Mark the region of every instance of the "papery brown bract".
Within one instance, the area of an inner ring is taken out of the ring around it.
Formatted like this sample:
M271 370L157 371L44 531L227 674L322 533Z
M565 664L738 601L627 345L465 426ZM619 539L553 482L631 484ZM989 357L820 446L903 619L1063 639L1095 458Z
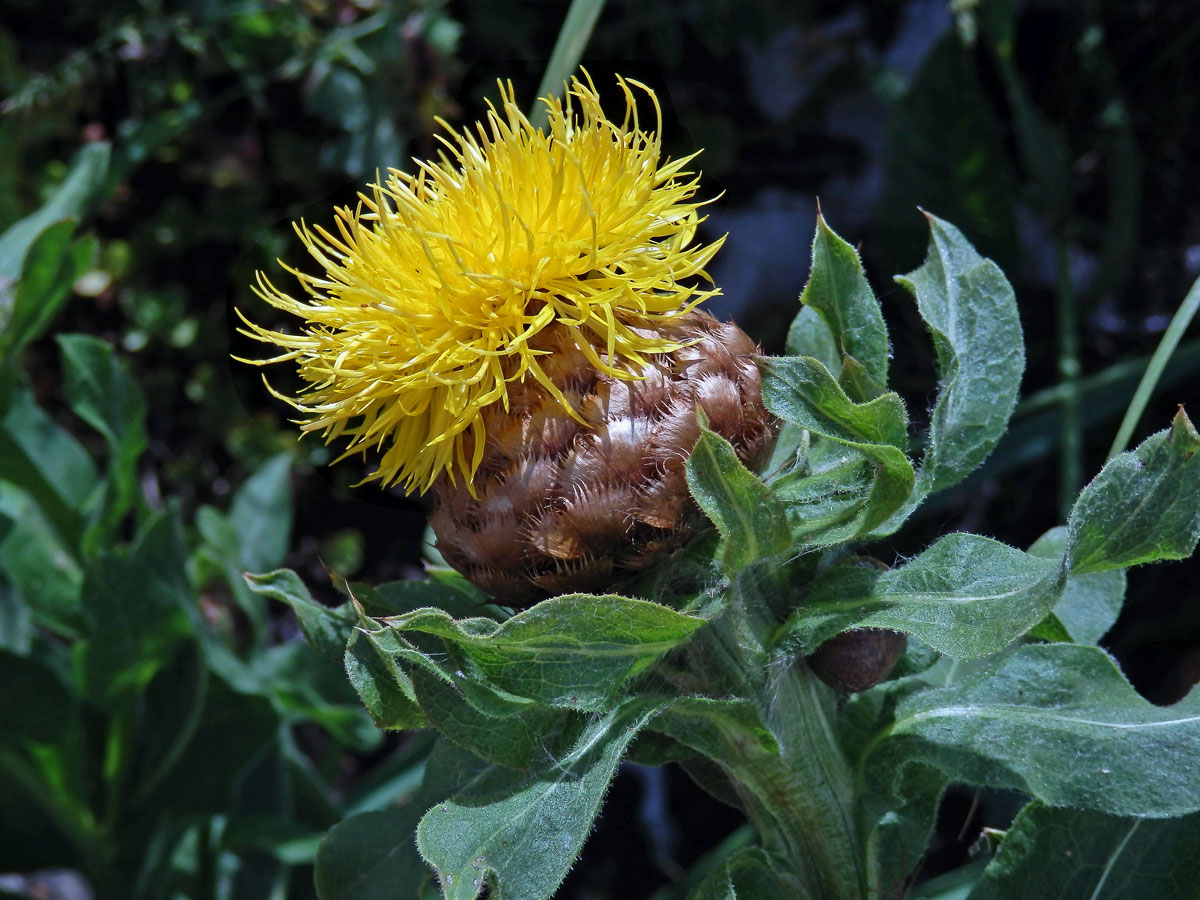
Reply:
M551 329L539 336L538 349L549 351L542 365L584 421L573 419L544 389L529 380L512 388L507 412L498 404L485 411L486 448L472 486L443 477L433 487L434 507L430 521L445 560L499 601L522 607L553 593L610 589L614 580L633 574L678 548L704 520L689 496L683 465L699 435L697 408L702 409L711 428L731 442L743 462L752 465L767 451L773 436L773 420L762 404L756 345L740 328L695 310L656 330L661 338L685 345L672 352L655 356L635 381L619 379L597 369L564 330Z

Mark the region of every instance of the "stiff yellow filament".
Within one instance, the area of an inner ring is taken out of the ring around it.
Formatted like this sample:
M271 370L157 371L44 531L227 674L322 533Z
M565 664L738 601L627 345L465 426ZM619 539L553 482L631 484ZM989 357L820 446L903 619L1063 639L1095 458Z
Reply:
M307 297L292 298L260 273L253 290L269 304L304 320L299 335L268 329L244 318L244 334L284 349L284 354L254 364L295 360L305 385L298 397L281 397L301 413L301 429L321 433L327 441L348 438L343 456L374 449L383 454L370 478L424 493L442 473L471 481L483 451L482 409L508 400L508 385L531 377L552 393L570 415L576 413L544 372L532 339L555 322L571 329L597 367L618 378L636 378L647 356L677 350L678 344L654 335L654 326L679 316L718 291L693 286L723 241L704 246L692 243L703 202L694 200L699 177L686 169L691 159L661 160L661 110L653 91L630 79L617 79L626 105L620 124L605 118L597 91L585 72L585 80L573 79L565 101L548 97L549 130L535 129L517 107L511 84L500 84L501 101L473 131L447 128L438 162L418 162L415 175L392 169L361 195L356 208L337 208L332 230L299 222L295 231L323 272L316 275L290 269ZM644 132L639 123L635 88L646 94L655 109L656 130Z

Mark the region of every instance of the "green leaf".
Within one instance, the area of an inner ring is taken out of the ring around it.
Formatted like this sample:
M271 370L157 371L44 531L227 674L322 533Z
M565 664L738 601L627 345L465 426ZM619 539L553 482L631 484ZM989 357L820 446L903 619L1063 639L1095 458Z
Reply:
M901 892L913 871L919 866L935 827L939 805L949 780L944 774L929 766L908 765L893 784L891 793L885 795L868 791L859 797L858 812L861 831L867 835L865 856L869 866L867 874L869 889L873 895L884 896Z
M342 745L358 752L368 752L377 748L383 738L360 703L340 664L341 658L334 660L319 655L305 642L290 641L255 653L249 660L249 674L257 680L253 692L269 697L288 724L313 723L323 728Z
M832 231L819 213L812 248L812 265L808 281L800 297L802 303L817 310L830 329L839 359L844 355L855 360L878 385L888 384L888 336L879 305L864 275L861 262L855 249Z
M19 278L28 251L38 236L54 223L65 219L78 218L83 214L103 183L107 173L111 150L110 145L102 141L85 145L80 149L65 179L46 203L36 211L13 225L0 236L0 293L5 282L14 282Z
M912 493L915 472L905 453L907 446L907 418L903 403L896 393L884 394L866 403L854 403L825 367L815 359L804 357L780 357L764 362L763 399L768 409L785 420L857 451L870 460L876 470L873 485L862 510L847 533L838 537L844 539L868 532L898 510Z
M445 582L430 580L420 581L414 580L390 582L373 586L356 583L350 585L350 593L361 605L368 616L379 618L398 616L419 609L434 607L457 617L499 615L499 610L481 598L477 588L460 579Z
M1013 290L996 264L978 254L957 228L927 213L931 234L927 257L922 267L896 280L914 295L919 312L930 330L940 368L939 386L918 483L917 497L954 485L981 464L1004 434L1015 403L1024 367L1023 341Z
M33 643L34 628L29 608L19 595L13 586L0 580L0 648L18 655L27 655ZM5 522L1 514L0 523ZM4 530L0 524L0 535Z
M811 357L819 360L832 372L842 364L843 355L838 347L830 328L815 308L804 305L791 324L786 339L785 348L787 355Z
M1136 449L1113 458L1081 494L1070 514L1068 548L1072 576L1105 571L1156 561L1187 558L1195 551L1200 533L1200 435L1181 409L1173 420L1171 428L1151 436Z
M606 713L590 722L568 754L542 770L525 777L504 769L488 769L475 773L470 788L435 806L423 817L417 831L418 850L437 873L446 900L474 900L490 881L497 896L510 900L544 900L552 895L572 865L590 829L625 747L656 710L650 704L636 703Z
M59 425L37 405L30 389L7 378L0 371L0 480L11 482L30 495L65 542L71 553L76 553L84 525L83 511L100 487L100 478L92 458L73 436Z
M577 716L569 711L552 709L525 699L504 694L460 676L438 677L423 666L412 670L412 679L419 703L430 724L444 736L482 759L515 769L528 769L534 761L544 757L551 742L556 742L565 728L574 735L579 729L567 727L577 723Z
M971 893L968 900L1008 900L1019 897L1087 898L1091 900L1192 900L1195 896L1196 859L1200 857L1200 813L1166 821L1124 818L1089 811L1051 808L1033 801L1022 810L1007 831L998 852Z
M89 626L89 639L82 650L87 695L104 706L125 693L141 691L168 660L182 638L190 632L186 609L193 599L185 577L186 554L176 513L172 510L158 514L147 523L130 550L97 558L86 571L82 594L88 599L83 610Z
M74 221L63 221L49 226L40 233L29 248L20 271L20 278L11 301L6 300L3 282L0 277L0 360L10 359L44 332L70 296L74 283L89 267L95 255L95 240L85 239L71 244L75 226Z
M413 836L426 807L410 802L404 806L362 813L348 818L334 826L322 841L317 853L314 882L320 900L395 900L403 885L404 897L418 898L420 883L432 881L432 875L416 850Z
M1097 645L1115 623L1122 609L1126 588L1126 576L1124 570L1112 570L1107 572L1068 576L1062 595L1052 613L1068 634L1068 639L1076 643ZM1050 559L1064 559L1068 545L1068 529L1062 526L1052 529L1038 539L1028 550L1033 555Z
M871 461L850 447L824 442L823 447L836 448L836 452L810 454L807 466L782 476L773 483L772 490L783 504L794 539L812 543L834 542L846 530L838 527L848 523L852 532L856 530L853 520L863 509L870 495L877 470Z
M736 571L753 560L785 552L791 546L791 537L784 511L765 484L742 465L729 442L702 425L700 435L686 463L686 475L690 491L705 514L713 521L724 540L721 551L722 565L728 574Z
M1171 707L1158 707L1141 698L1123 676L1111 658L1098 648L1058 643L1020 646L994 664L952 686L918 692L897 704L894 722L874 740L865 768L882 773L897 771L907 762L921 762L938 767L953 778L970 783L1019 790L1049 805L1090 809L1115 815L1154 817L1180 816L1200 810L1200 690Z
M278 567L283 563L290 546L293 512L291 481L291 454L284 453L273 457L261 466L235 493L229 511L229 519L239 540L238 565L246 572L261 572Z
M1065 642L1070 643L1075 642L1067 628L1052 611L1039 623L1028 631L1028 637L1049 642Z
M0 481L0 520L12 523L0 543L0 570L9 581L15 595L36 623L63 635L78 637L86 629L80 597L85 574L72 553L38 506L26 493Z
M157 788L139 797L139 813L152 821L161 820L163 810L170 810L173 815L224 813L231 808L238 782L277 735L280 725L279 718L268 699L233 691L220 677L210 679L203 709L193 733L176 763Z
M776 871L773 858L760 847L742 847L723 861L716 869L688 895L688 900L758 900L762 898L781 898L795 895L796 886L788 884Z
M888 628L908 633L940 652L960 660L984 656L1001 650L1043 619L1059 598L1064 580L1062 561L1036 557L987 538L966 534L949 534L904 566L884 572L872 566L836 565L818 576L803 603L782 627L782 639L802 653L811 653L827 639L852 627Z
M394 729L415 729L425 727L429 724L417 702L411 676L398 665L394 651L399 640L392 631L386 630L374 633L358 630L353 631L345 651L344 664L349 679L376 725L381 728ZM382 647L380 641L391 641Z
M653 663L657 658L687 640L705 621L655 603L612 595L596 596L577 594L548 599L500 624L484 618L456 620L439 609L418 610L388 621L389 628L398 632L414 631L438 636L461 651L487 680L504 691L551 705L582 710L607 708L623 684Z
M281 569L261 575L244 574L245 581L253 591L267 597L278 600L290 606L296 615L303 633L309 644L325 657L341 661L345 653L347 643L354 629L355 619L353 611L347 603L333 609L313 600L306 586L297 574L289 569Z
M109 343L89 335L72 334L57 336L64 371L66 399L72 411L102 435L109 451L106 499L87 540L95 548L132 506L138 494L137 461L148 444L145 429L146 405L140 388L125 363L117 359Z

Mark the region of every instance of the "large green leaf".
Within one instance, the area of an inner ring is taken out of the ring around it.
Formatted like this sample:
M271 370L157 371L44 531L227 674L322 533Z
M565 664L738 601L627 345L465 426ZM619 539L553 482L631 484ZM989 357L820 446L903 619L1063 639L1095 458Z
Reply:
M101 487L100 478L93 460L76 439L38 406L29 387L0 371L0 479L15 484L32 498L65 542L72 554L76 554L85 523L84 511Z
M137 460L147 445L145 428L146 404L140 388L125 364L117 358L109 344L88 334L57 335L64 373L66 399L73 412L101 434L107 445L109 455L105 502L97 513L95 527L89 530L89 541L94 549L105 535L115 526L134 503L138 490Z
M500 624L488 618L455 620L441 609L419 610L388 620L389 628L401 633L412 631L438 636L462 652L477 670L495 686L510 693L552 705L582 710L606 708L625 682L649 666L656 659L688 639L705 622L652 602L612 595L596 596L577 594L548 599Z
M930 240L926 261L919 269L895 279L915 296L919 312L930 330L940 368L939 385L918 482L917 497L954 485L982 463L1004 433L1015 403L1024 367L1024 348L1013 290L997 265L978 254L958 229L928 213Z
M884 572L870 565L837 565L818 576L805 599L783 627L781 639L804 653L811 653L827 639L852 627L890 628L910 634L936 650L955 658L967 659L992 654L1004 648L1044 618L1058 600L1065 580L1061 559L1043 559L980 536L951 533L904 566Z
M212 678L205 696L203 709L185 745L181 748L175 763L151 791L141 791L135 796L139 813L151 822L161 819L163 810L170 810L173 815L224 813L230 809L239 780L279 732L280 721L268 699L231 690L221 678Z
M283 453L272 458L255 471L235 493L229 511L229 519L239 541L238 565L246 572L262 572L276 567L283 563L289 549L293 519L293 508L291 482L291 454Z
M36 623L64 635L79 636L85 629L81 597L84 573L69 547L53 528L41 509L26 493L0 481L0 520L10 523L0 542L0 571L8 580L14 595Z
M1071 571L1074 576L1158 561L1190 557L1200 537L1200 436L1181 408L1168 429L1153 435L1132 451L1113 458L1081 494L1070 514L1068 547Z
M1126 576L1124 570L1117 569L1104 572L1072 576L1068 578L1061 597L1053 609L1053 615L1064 628L1072 642L1097 645L1115 623L1122 609L1126 587ZM1067 550L1068 532L1066 527L1059 526L1042 535L1029 549L1029 554L1049 559L1063 560Z
M416 851L413 835L426 808L411 801L403 806L362 813L348 818L334 826L322 841L317 854L315 873L316 890L321 900L395 900L399 896L418 900L421 883L432 881L432 874Z
M590 829L618 763L629 741L655 712L654 705L638 702L602 714L589 723L569 753L533 775L519 775L509 770L493 768L475 772L471 784L455 796L435 805L422 819L417 832L418 850L437 872L446 900L474 900L490 882L495 896L504 900L544 900L552 895L572 865Z
M156 515L143 529L129 550L97 558L88 568L83 585L84 612L89 628L89 638L82 651L84 672L88 695L98 703L109 703L124 694L141 690L168 660L184 636L190 632L187 610L192 598L185 574L186 554L176 513L172 510Z
M969 900L1017 900L1030 897L1081 898L1100 900L1192 900L1196 895L1196 862L1200 855L1200 814L1165 820L1123 818L1090 811L1050 808L1035 801L1024 808L1007 831L998 852L969 896Z
M861 262L855 249L832 231L819 213L812 248L812 265L808 281L800 297L802 304L817 310L830 329L839 357L847 356L861 365L868 377L881 386L887 385L889 345L887 330L878 303L864 275Z
M1157 707L1139 696L1109 657L1098 648L1066 644L1024 645L1001 657L996 663L950 687L920 691L897 704L893 723L875 738L864 767L877 773L897 772L906 761L925 762L962 781L1022 791L1051 806L1068 806L1127 816L1168 817L1200 811L1200 692L1195 691L1173 707Z
M766 407L786 421L853 449L871 461L875 469L875 477L862 509L846 532L837 537L843 540L869 531L884 521L905 503L914 488L914 470L907 456L907 418L903 403L896 393L885 393L863 404L852 401L823 364L811 357L780 357L764 362L763 397Z
M103 141L85 145L78 153L65 179L46 203L33 213L11 226L0 237L0 294L5 283L15 282L20 276L27 253L38 236L54 223L66 219L77 218L84 213L104 182L111 154L111 146Z
M720 559L727 573L732 573L756 559L785 552L791 546L791 537L784 509L764 483L742 465L728 441L703 426L700 435L686 463L686 475L689 487L698 504L715 524L723 539Z
M75 224L72 220L51 224L35 238L24 259L14 295L8 298L0 275L0 360L8 360L43 334L68 299L75 281L88 269L95 255L96 247L94 239L85 239L72 243Z

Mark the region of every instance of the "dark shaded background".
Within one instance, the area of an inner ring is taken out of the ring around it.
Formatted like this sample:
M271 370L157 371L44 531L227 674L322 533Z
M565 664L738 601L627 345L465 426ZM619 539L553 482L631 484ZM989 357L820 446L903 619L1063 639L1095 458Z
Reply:
M944 531L973 530L1022 547L1062 520L1062 501L1100 468L1141 369L1127 363L1151 352L1200 267L1200 17L1193 2L1010 2L743 3L721 0L652 4L613 0L603 13L584 61L603 94L617 71L653 85L665 105L665 140L673 156L699 148L711 205L705 236L730 235L711 273L726 294L709 308L737 319L768 351L779 351L806 274L817 197L833 229L859 246L892 331L896 385L920 424L935 381L930 344L908 298L889 279L920 264L926 235L917 205L954 222L1010 275L1020 306L1030 363L1012 433L977 477L926 506L902 537L875 555L914 553ZM269 399L255 372L228 359L260 350L234 333L233 303L264 321L271 315L247 290L255 270L304 256L287 223L302 216L323 223L380 168L432 153L435 114L461 125L478 117L499 76L531 100L566 9L563 3L198 2L5 0L0 9L0 228L34 208L59 180L82 141L113 140L114 173L89 225L101 239L101 258L59 325L109 338L131 358L149 399L151 444L143 480L148 490L182 498L187 508L219 502L268 456L296 444L285 408ZM616 783L603 820L561 896L597 898L649 893L738 825L738 818L695 790L677 770L658 777L628 767ZM323 566L370 583L414 575L420 562L423 516L415 501L354 484L366 471L359 459L328 467L329 450L308 439L296 448L303 465L291 564L313 584L329 584ZM1127 610L1105 643L1140 690L1157 703L1172 702L1200 677L1200 563L1190 561L1130 573ZM1082 450L1077 472L1062 464L1060 407L1038 394L1062 382L1060 295L1070 297L1082 377L1103 382L1082 395ZM1179 353L1134 439L1165 427L1177 405L1198 397L1200 349L1194 336ZM928 872L960 863L980 824L969 794L949 798ZM56 405L57 365L48 341L25 358L47 405Z

